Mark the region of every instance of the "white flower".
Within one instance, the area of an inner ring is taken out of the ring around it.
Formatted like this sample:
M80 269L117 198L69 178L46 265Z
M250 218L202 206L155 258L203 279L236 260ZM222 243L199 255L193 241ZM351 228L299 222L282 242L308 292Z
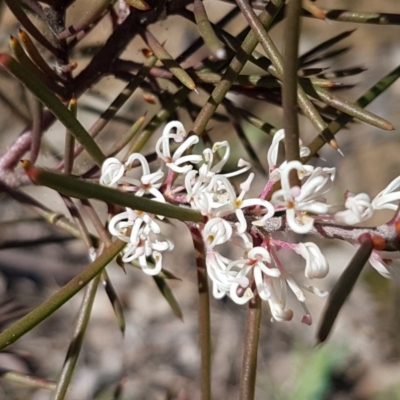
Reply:
M248 253L246 257L230 262L226 269L227 273L232 273L232 271L237 271L235 278L231 284L229 296L236 304L245 304L255 296L250 287L247 287L251 281L254 281L257 292L261 299L268 301L271 296L270 290L271 282L271 278L276 278L280 276L280 271L276 268L271 266L271 258L267 249L258 246L251 249Z
M153 173L150 172L150 168L147 160L142 154L138 153L132 153L129 157L125 164L126 170L129 171L136 160L140 162L142 169L142 175L140 179L137 179L126 176L121 179L120 183L128 184L132 186L131 188L125 187L124 189L128 191L135 189L135 195L140 197L145 194L149 194L153 196L158 200L165 203L165 199L161 192L157 189L162 185L161 179L162 180L165 174L160 170Z
M115 187L117 186L118 182L123 176L125 172L125 167L123 163L115 157L111 157L106 159L103 164L101 170L101 175L99 181L101 185Z
M395 178L391 183L374 198L372 202L372 206L374 210L379 209L385 209L383 208L395 210L398 208L398 204L391 204L394 202L398 202L400 199L400 191L394 191L400 187L400 176Z
M237 197L232 185L226 177L221 175L216 175L213 177L207 190L213 194L215 200L212 206L215 210L216 214L220 216L225 216L235 212L237 218L239 222L237 224L238 233L240 234L245 232L247 228L247 224L243 209L249 207L259 206L265 209L265 213L262 218L263 221L270 218L274 215L275 210L271 203L265 200L257 198L247 199L243 199L246 193L250 190L250 186L254 177L254 173L251 173L245 182L240 185L241 191L240 195Z
M185 140L187 134L182 124L178 121L171 121L165 127L162 135L156 144L155 148L158 155L166 164L168 168L177 173L185 174L191 170L193 166L189 164L181 165L187 163L192 163L196 164L203 160L201 155L189 155L183 156L183 153L199 141L199 136L192 136ZM178 143L182 143L176 150L173 156L171 156L170 139L172 139ZM170 133L173 128L177 129L177 133Z
M117 237L121 240L135 244L139 243L140 239L140 234L150 234L150 231L158 235L161 231L159 226L150 215L144 212L127 208L125 212L120 213L114 216L110 221L108 227L109 231L112 235Z
M152 242L148 236L144 235L140 242L137 245L130 243L123 249L123 254L122 261L127 263L138 259L140 265L142 269L146 274L154 276L161 272L162 268L162 256L161 252L171 249L171 243L167 241L157 241ZM155 260L155 265L151 266L147 261L147 257L151 257Z
M249 284L249 281L246 276L246 270L237 266L232 264L232 261L212 249L208 249L206 259L207 273L213 284L213 296L218 299L222 298L226 295L233 294L232 300L239 304L243 304L253 297L253 295L250 288L245 289L245 294L241 297L237 296L236 292L232 294L232 284L236 287L246 288Z
M287 287L289 287L299 302L305 313L302 319L302 323L310 325L312 321L310 313L305 302L306 299L303 290L306 290L318 296L322 297L327 295L327 292L323 292L312 286L308 286L297 282L289 271L286 270L278 256L276 249L271 246L271 255L274 262L281 273L279 278L280 292L279 297L275 291L274 309L281 312L286 311L281 315L289 317L291 312L285 308L287 292ZM311 270L307 272L311 277ZM321 269L323 274L324 268ZM315 248L311 251L315 252ZM272 312L272 307L270 303L271 310Z
M213 295L216 299L220 299L224 297L230 290L231 282L228 278L226 271L227 265L232 261L224 257L219 253L211 249L207 251L206 259L207 275L211 279L213 286Z
M100 184L113 187L121 186L123 191L135 191L135 195L140 197L146 194L152 195L160 201L165 202L164 197L158 189L161 185L164 174L161 170L151 173L149 165L145 157L139 153L132 153L129 157L125 164L121 163L118 159L113 157L106 159L102 166L102 171L100 179ZM135 161L139 161L142 169L142 175L140 179L137 179L126 175L132 168Z
M301 243L297 244L294 248L295 252L302 256L306 260L305 275L308 279L319 278L323 278L327 275L329 271L329 267L328 263L326 259L316 244L311 242Z
M345 204L346 210L338 212L334 214L334 219L336 222L343 223L350 225L353 225L368 219L372 217L374 211L371 202L370 197L365 193L360 193L356 195L347 191L345 194L346 199Z
M301 188L290 186L289 175L292 170L297 170L300 179L307 174L307 169L298 161L290 161L281 173L282 189L274 193L271 200L274 205L283 205L286 209L286 218L289 226L294 232L302 234L309 232L313 225L313 219L307 213L323 214L328 212L330 206L326 204L321 196L327 192L332 186L335 172L335 168L315 168L307 180Z
M260 247L255 247L249 251L247 257L232 261L223 256L211 248L208 249L206 260L208 274L213 283L213 293L215 298L222 298L226 293L237 304L244 304L251 300L254 296L251 286L251 282L254 282L259 296L264 300L269 300L271 296L270 289L271 283L271 279L275 279L280 276L280 271L276 268L271 266L271 259L267 249Z
M173 246L169 241L152 240L151 236L160 234L160 227L149 214L140 211L128 209L126 211L116 215L110 220L108 228L110 233L121 240L129 243L123 250L122 261L127 263L138 259L140 266L146 274L155 275L161 271L162 267L162 257L161 253L167 250L171 250ZM149 265L146 258L151 256L155 262L154 266Z
M123 250L122 261L127 263L138 259L140 266L146 274L155 275L161 271L162 267L162 252L172 249L172 244L168 241L152 240L150 236L160 234L160 227L148 214L128 209L127 211L117 215L112 218L109 224L109 230L111 234L117 237L121 240L128 242L128 244ZM146 257L152 257L155 262L155 266L150 266L147 261Z

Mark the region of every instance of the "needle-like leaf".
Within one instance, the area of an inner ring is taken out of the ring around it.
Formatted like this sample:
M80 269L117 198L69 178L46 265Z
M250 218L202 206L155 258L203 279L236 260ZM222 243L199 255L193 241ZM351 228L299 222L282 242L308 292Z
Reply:
M77 120L73 114L50 89L44 84L28 69L12 57L4 54L0 54L0 64L13 75L31 91L59 120L75 137L85 148L87 152L91 155L94 161L100 166L103 162L105 157L101 150L78 120Z
M371 254L374 246L371 239L366 238L362 241L361 245L345 270L333 288L328 298L327 303L317 335L318 341L320 343L324 342L327 338L332 328L338 314L353 288L363 268Z
M86 199L97 199L108 203L139 210L155 214L173 218L183 221L204 222L204 217L197 211L151 200L146 198L140 197L124 192L70 176L34 167L29 161L23 159L22 163L30 179L35 183L49 187L65 195L77 198Z

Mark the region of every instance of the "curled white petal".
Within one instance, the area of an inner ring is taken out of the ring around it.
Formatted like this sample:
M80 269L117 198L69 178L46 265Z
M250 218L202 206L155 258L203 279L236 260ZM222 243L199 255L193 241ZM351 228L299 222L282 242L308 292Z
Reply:
M271 263L271 256L266 248L260 246L256 246L248 252L248 257L250 265L255 265L255 267L259 269L262 273L269 277L276 277L274 278L280 277L281 274L278 268L273 267Z
M232 237L233 231L231 224L222 218L217 217L212 219L207 222L204 228L203 234L207 244L211 248L217 245L225 243Z
M141 264L142 269L147 275L154 276L160 273L162 269L162 256L160 252L154 251L152 254L153 258L155 262L154 266L149 266L146 259L144 257L144 261L142 265L142 262Z
M259 246L252 248L248 253L248 258L258 261L261 261L269 263L271 262L271 258L270 254L266 248Z
M321 196L327 193L332 187L336 171L335 168L324 168L316 167L308 178L306 182L302 185L301 190L298 196L296 196L296 202L303 203L317 199Z
M228 160L230 155L230 147L228 142L226 141L221 141L223 142L218 142L214 143L212 150L211 157L209 158L211 162L209 170L214 173L219 173L222 169ZM213 159L213 153L217 152L217 151L222 148L226 149L225 150L224 154L221 159L216 165L211 167L211 166Z
M310 279L317 278L323 278L327 275L329 271L329 267L328 263L326 259L316 244L311 242L305 243L300 243L293 249L304 258L306 262L305 272L305 276Z
M294 232L300 234L304 234L308 233L312 229L314 222L314 220L306 215L297 215L295 211L295 209L291 208L286 210L286 219L289 226L293 231Z
M109 186L113 187L117 186L118 181L122 178L125 172L125 168L121 161L114 157L110 157L112 158L107 158L104 162L102 166L101 172L101 176L99 181L101 185Z

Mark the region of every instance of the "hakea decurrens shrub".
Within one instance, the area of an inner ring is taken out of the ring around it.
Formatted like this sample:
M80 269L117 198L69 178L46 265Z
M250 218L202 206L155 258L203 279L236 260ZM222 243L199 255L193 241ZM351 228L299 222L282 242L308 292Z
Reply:
M206 222L196 225L203 238L207 273L212 282L214 298L221 298L227 295L237 304L245 304L257 294L269 304L273 319L280 321L293 319L293 312L286 303L288 289L292 291L304 310L303 323L311 324L311 317L306 304L305 291L324 297L326 292L297 280L281 259L279 252L283 249L288 249L301 256L305 260L304 274L307 279L323 279L329 272L328 262L318 246L312 242L293 243L281 240L279 232L292 232L304 235L344 239L358 247L360 238L368 234L377 244L369 259L371 264L384 276L390 276L388 269L391 260L398 257L396 228L389 224L375 228L361 228L352 226L370 218L375 210L386 208L395 210L400 199L400 176L393 181L371 201L366 193L354 194L346 191L344 205L328 204L325 196L333 186L336 168L324 168L305 165L298 161L278 163L279 146L284 138L284 130L275 132L268 154L269 178L259 198L249 196L254 173L250 172L251 164L240 158L237 170L229 173L222 172L230 154L230 147L227 141L215 143L212 149L206 148L202 155L188 154L199 140L197 136L188 136L182 124L177 120L167 124L155 147L156 152L163 166L152 173L147 159L139 153L132 153L124 163L116 158L109 158L103 163L100 183L139 196L145 196L157 202L166 202L200 211L206 218ZM163 236L159 222L163 217L127 208L124 212L114 215L109 222L108 228L111 234L127 243L122 256L124 262L138 261L144 272L150 275L157 275L162 270L162 253L173 249L173 243ZM226 245L235 246L242 254L233 260L226 256ZM295 170L302 186L290 187L289 176ZM243 176L238 195L230 179ZM300 156L307 156L310 150L300 144ZM131 170L138 165L142 170L139 178ZM273 192L273 187L279 181L281 189ZM222 150L223 156L217 160L216 151ZM377 249L393 251L381 252Z

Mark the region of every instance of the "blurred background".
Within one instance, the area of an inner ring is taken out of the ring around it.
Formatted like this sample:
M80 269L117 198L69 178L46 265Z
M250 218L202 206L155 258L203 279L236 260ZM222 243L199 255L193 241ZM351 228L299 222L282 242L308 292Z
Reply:
M122 399L164 399L199 400L199 367L196 272L190 238L184 225L174 222L163 227L176 243L176 249L165 257L164 266L182 280L168 281L183 312L182 320L175 317L152 279L129 265L125 274L115 263L107 268L124 308L127 327L124 338L118 328L114 314L103 288L99 288L91 320L68 399L110 399L118 383L123 387ZM299 400L400 399L400 297L398 284L383 278L368 265L356 287L340 314L331 337L325 345L315 348L315 334L325 301L310 295L306 298L314 320L312 327L301 324L301 310L295 308L295 318L289 323L271 322L266 305L262 324L256 399ZM68 239L62 232L45 224L34 213L0 193L0 300L0 329L6 326L14 315L22 315L48 297L75 275L89 262L82 242ZM350 87L336 92L352 102L400 63L399 27L356 24L303 18L300 46L300 55L341 32L355 29L351 35L334 47L348 49L337 57L318 62L315 66L330 68L326 71L362 67L363 73L339 79ZM398 130L386 132L362 123L352 123L336 137L345 157L326 145L319 154L327 161L317 160L317 165L337 167L337 178L332 201L341 202L345 190L375 195L400 173L400 136ZM56 380L67 351L81 299L79 294L45 322L24 337L8 351L0 354L0 369L9 368ZM213 399L237 399L245 324L246 308L235 305L229 299L218 301L212 299L213 374ZM0 153L4 154L30 120L24 89L2 71L0 81L8 100L0 99ZM78 118L89 128L126 84L108 76L79 99ZM198 37L196 27L177 15L150 26L151 31L173 56L177 56ZM160 110L160 102L154 98L155 105L143 100L145 90L133 97L101 135L99 143L104 147L146 111L149 119ZM330 290L354 253L354 247L338 241L319 241L332 269L328 278L318 284L319 289ZM316 4L323 8L400 13L398 0L319 0ZM367 109L400 127L400 82L396 82ZM250 99L233 92L227 97L278 128L282 126L282 112L279 106L265 101ZM84 68L97 46L104 42L111 29L109 21L105 20L76 49L77 73ZM48 130L39 165L51 167L63 153L64 129L56 123ZM44 400L52 398L46 390L32 390L0 378L0 398ZM23 190L52 207L57 212L69 215L62 201L49 190L28 185ZM266 166L266 153L270 139L248 123L241 126L251 140L262 164ZM0 51L9 54L8 39L10 34L17 34L18 25L4 5L1 16ZM211 19L214 23L233 8L232 4L213 0L203 2ZM208 126L211 140L216 141L230 137L231 125L213 120ZM142 63L144 42L136 38L123 55L124 59ZM315 136L315 130L304 117L300 117L302 140L307 145ZM285 24L279 24L270 31L282 51L285 36ZM232 164L240 157L251 160L239 142L233 141ZM239 16L226 27L234 35L246 26L243 16ZM85 0L75 1L68 18L72 21L83 11ZM181 65L185 67L195 66L208 52L205 48ZM192 102L202 106L208 98L207 93L191 94ZM178 115L189 130L192 119L186 112L178 111ZM391 215L383 212L367 224L378 224L388 219ZM265 177L259 172L254 187L255 194L262 188ZM28 245L31 241L52 236L54 243ZM297 258L290 261L301 274L302 263ZM77 161L77 169L85 167L87 161L84 156ZM106 207L98 202L98 211L106 218ZM254 67L249 65L244 72L254 74ZM150 143L143 153L151 153Z

